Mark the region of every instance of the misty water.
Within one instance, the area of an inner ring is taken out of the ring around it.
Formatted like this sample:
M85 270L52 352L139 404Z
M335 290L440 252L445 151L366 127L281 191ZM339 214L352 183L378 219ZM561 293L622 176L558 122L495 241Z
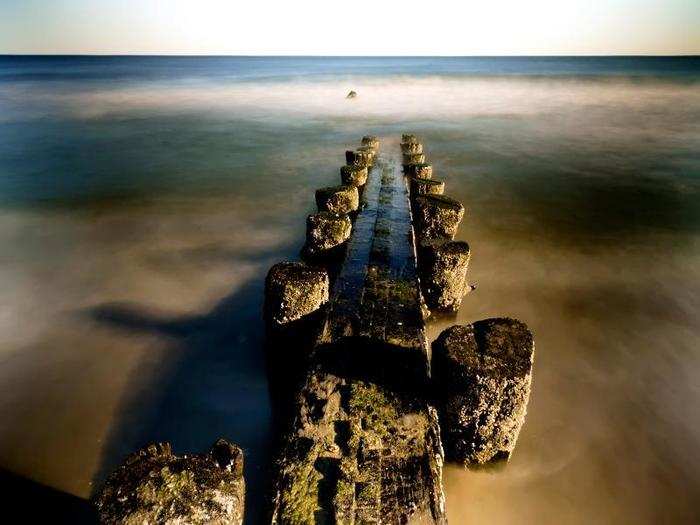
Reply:
M641 523L700 521L700 175L700 62L697 58L465 59L309 59L0 57L0 469L86 499L126 454L151 441L170 441L176 451L202 451L222 435L245 448L250 523L259 519L272 452L271 416L260 313L264 274L275 261L296 257L303 241L305 217L313 208L313 189L338 181L344 150L368 132L390 140L407 131L421 135L436 176L446 181L448 194L464 202L468 210L458 236L472 247L470 278L479 288L465 299L456 323L506 315L524 320L534 332L537 346L529 413L512 460L505 469L466 472L449 465L445 473L448 515L451 523ZM429 325L431 341L447 323L443 320ZM352 88L360 97L344 100Z

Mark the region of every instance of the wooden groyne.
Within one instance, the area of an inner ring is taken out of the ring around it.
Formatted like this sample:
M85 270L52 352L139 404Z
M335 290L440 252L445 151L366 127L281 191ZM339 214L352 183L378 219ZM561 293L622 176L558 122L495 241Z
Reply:
M345 256L335 278L319 327L317 340L308 350L309 369L300 388L292 427L281 453L272 522L281 524L306 523L403 523L416 518L428 523L445 523L441 473L443 458L437 414L426 398L430 362L418 273L408 189L401 171L400 155L377 155L377 143L368 137L363 141L375 148L371 156L348 151L346 161L370 171L362 190L362 208L354 219L352 235L345 244Z
M435 177L424 146L415 135L405 134L397 144L380 147L378 138L366 135L357 148L346 152L338 184L316 190L317 211L306 218L306 241L299 261L284 261L273 266L266 277L264 315L272 383L286 414L285 432L279 448L269 517L272 524L373 523L447 523L441 472L445 458L468 467L508 459L516 444L529 399L534 340L525 323L510 318L494 318L448 328L430 346L425 327L431 316L456 313L465 295L475 288L467 279L470 256L469 244L454 239L467 212L463 204L445 194L446 184ZM118 523L113 516L147 518L155 512L153 504L138 500L139 486L153 482L150 466L160 464L149 459L149 468L122 466L121 475L110 479L99 500L103 522ZM241 523L243 478L230 460L220 462L214 448L208 456L194 456L215 474L196 477L187 494L204 494L189 507L179 502L181 523L203 523L196 502L211 505L207 480L221 480L231 493L239 495L230 519L222 518L216 523ZM167 460L174 470L178 476L189 467L187 460ZM124 508L124 486L136 494ZM241 451L228 443L229 457Z
M466 212L463 204L445 195L445 183L435 178L422 145L414 135L402 135L400 149L379 152L377 140L365 136L362 149L346 152L346 166L340 170L344 183L358 187L359 209L336 216L335 221L350 221L351 234L335 235L327 258L306 257L307 263L294 263L317 273L315 285L305 290L302 282L288 281L289 296L328 298L318 309L304 308L303 314L286 317L307 320L304 329L315 331L303 352L307 368L297 394L292 423L280 452L271 523L447 523L442 485L443 431L448 458L468 466L510 457L524 417L529 391L533 343L525 324L509 319L492 319L446 330L437 341L433 357L425 331L430 312L457 312L464 296L475 288L467 280L470 251L468 243L453 240ZM299 321L268 325L269 333L283 341L298 340ZM292 301L278 302L274 293L266 298L266 311L293 309ZM308 244L319 242L309 234L304 254L309 255ZM341 245L343 256L340 264L334 256ZM347 173L362 173L359 177L347 177ZM307 324L316 315L315 325Z

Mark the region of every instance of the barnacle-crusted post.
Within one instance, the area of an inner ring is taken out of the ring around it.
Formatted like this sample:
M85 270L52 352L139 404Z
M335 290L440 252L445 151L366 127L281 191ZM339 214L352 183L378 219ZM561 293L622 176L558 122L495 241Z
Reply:
M310 266L301 262L282 262L275 265L269 270L265 283L264 317L269 328L280 329L307 318L316 312L329 300L329 279L327 271L321 268Z
M367 167L372 166L374 158L374 152L370 149L359 149L355 150L350 150L346 151L346 164L349 165Z
M367 181L368 173L367 167L350 165L345 165L340 168L341 178L343 185L347 185L361 187L365 185Z
M346 214L357 210L359 205L359 193L357 187L348 185L338 186L327 187L316 190L315 197L319 211L327 211L339 214Z
M307 216L307 224L306 243L302 253L310 258L335 255L337 251L350 237L352 229L352 223L348 215L334 213L327 211L323 211Z
M410 193L412 198L422 195L443 195L445 187L445 182L436 179L432 179L412 177L409 180Z
M419 154L423 153L423 147L421 143L417 142L409 142L407 143L401 143L401 149L403 154Z
M410 164L404 167L404 171L407 176L412 177L426 179L432 179L433 170L432 169L432 165L427 163L419 163L415 164Z
M419 236L431 238L445 237L453 240L466 209L460 202L444 195L424 195L414 198L415 210L415 225L418 232Z
M95 500L100 522L105 525L112 525L152 523L185 523L199 525L214 523L241 525L244 517L245 484L243 476L243 452L239 447L220 438L206 454L173 455L169 442L153 444L129 456L121 466L110 475Z
M456 312L460 307L464 296L472 289L467 280L467 274L470 256L470 252L468 244L462 241L452 241L442 238L437 239L422 239L419 250L421 283L424 296L428 308L446 312Z
M423 153L408 153L403 155L403 162L404 166L407 166L411 164L420 164L425 163L426 158ZM405 172L405 167L404 169Z
M534 355L534 338L528 327L520 321L508 318L493 318L462 326L456 325L444 331L433 344L433 374L440 401L443 436L448 458L466 466L483 464L491 461L510 458L525 418L530 392L532 366Z

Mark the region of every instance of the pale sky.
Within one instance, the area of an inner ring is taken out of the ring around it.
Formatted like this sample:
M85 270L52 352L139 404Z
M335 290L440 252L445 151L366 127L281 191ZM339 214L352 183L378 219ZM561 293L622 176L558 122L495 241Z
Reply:
M363 0L298 0L294 1L248 0L243 1L205 0L0 0L0 53L107 54L380 55L540 55L615 54L700 54L700 0L488 0L479 2L438 0L401 0L397 1Z

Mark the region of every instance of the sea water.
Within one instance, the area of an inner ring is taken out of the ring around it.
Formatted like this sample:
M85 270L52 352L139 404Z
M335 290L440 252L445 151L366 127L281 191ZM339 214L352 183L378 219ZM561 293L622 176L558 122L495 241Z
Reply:
M269 476L273 436L261 318L263 278L273 262L298 257L315 188L338 182L345 151L367 133L395 139L402 131L419 134L438 178L468 210L457 237L472 246L470 280L478 284L452 323L506 315L524 320L534 332L537 347L529 413L513 458L505 469L468 472L448 465L445 474L448 514L452 523L651 523L700 520L700 227L700 61L697 57L405 58L41 57L0 57L0 468L58 490L87 498L126 454L151 441L170 441L176 451L203 451L221 435L245 448L250 524L260 518ZM441 320L430 325L431 340L449 323Z

